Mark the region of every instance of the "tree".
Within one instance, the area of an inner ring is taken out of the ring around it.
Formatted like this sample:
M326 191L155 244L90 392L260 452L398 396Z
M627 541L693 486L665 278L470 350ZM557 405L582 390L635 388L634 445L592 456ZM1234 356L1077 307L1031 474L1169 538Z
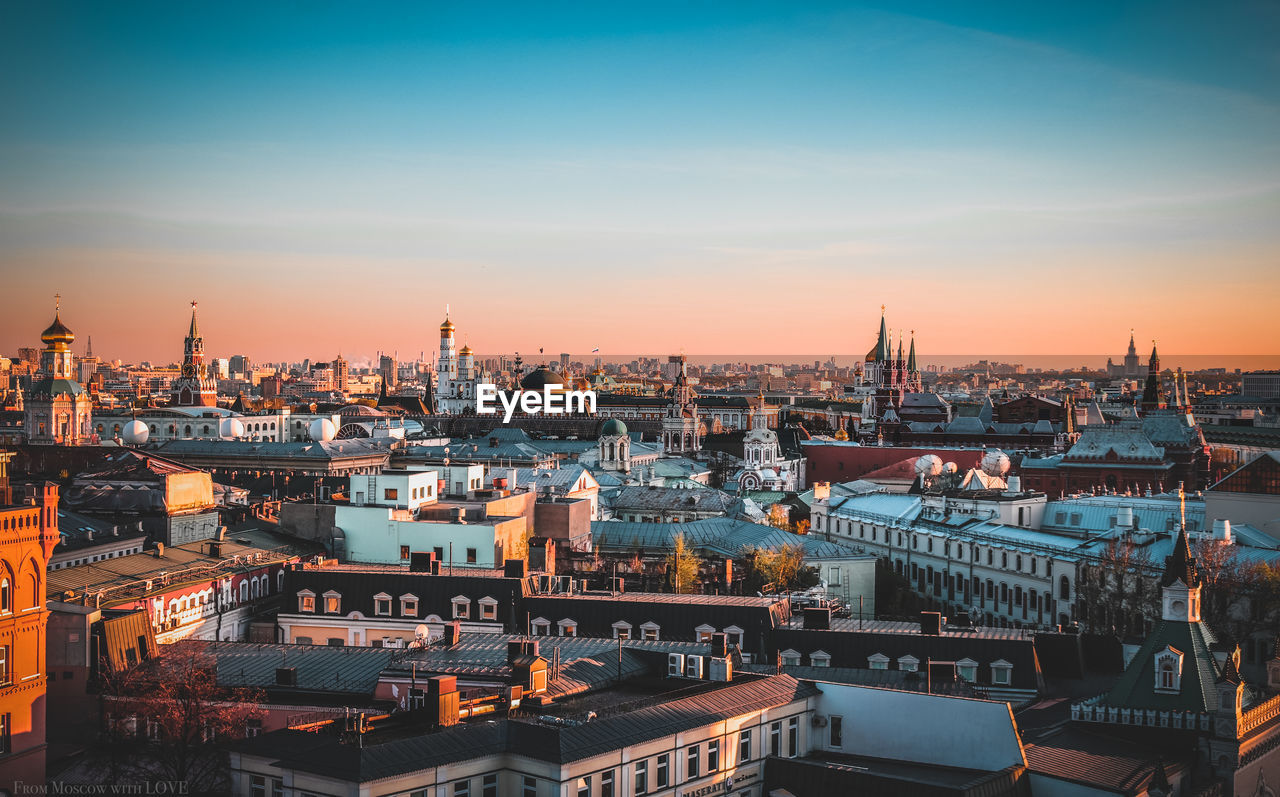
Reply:
M102 691L108 722L106 731L111 763L107 777L118 784L165 781L184 785L184 794L196 795L228 793L226 743L245 737L250 719L259 718L262 693L251 689L218 686L216 660L203 652L202 644L190 642L167 647L167 653L127 670L103 675Z
M1121 637L1146 635L1148 623L1158 617L1160 596L1158 570L1153 564L1149 549L1135 544L1132 540L1112 538L1095 561L1081 561L1077 576L1077 614L1086 630L1099 633L1111 632Z
M749 591L762 591L764 586L771 585L777 592L785 592L814 586L820 581L816 568L804 566L804 547L798 544L787 544L778 549L771 549L747 547L741 556L745 563L747 571L745 588Z
M693 593L697 591L698 585L698 577L701 560L687 544L682 534L675 537L672 551L666 559L666 569L669 587L676 593Z

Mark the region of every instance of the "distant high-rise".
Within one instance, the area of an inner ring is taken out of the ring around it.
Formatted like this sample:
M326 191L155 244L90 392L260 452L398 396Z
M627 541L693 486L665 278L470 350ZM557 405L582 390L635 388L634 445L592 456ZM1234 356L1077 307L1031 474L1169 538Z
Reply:
M348 362L339 354L336 359L332 362L333 380L333 389L344 394L348 389L349 373Z
M379 373L385 386L390 390L395 389L398 384L398 374L397 363L395 357L387 355L381 355L379 362Z

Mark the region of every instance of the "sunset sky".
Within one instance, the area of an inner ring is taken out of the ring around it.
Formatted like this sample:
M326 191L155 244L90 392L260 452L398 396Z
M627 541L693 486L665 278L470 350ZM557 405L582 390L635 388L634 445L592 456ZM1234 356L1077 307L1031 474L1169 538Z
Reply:
M192 299L197 299L210 356L246 353L261 361L433 350L447 302L464 340L481 353L555 351L734 353L863 352L886 303L892 326L915 330L922 350L936 354L1122 352L1132 326L1145 352L1156 337L1162 352L1280 354L1280 4L1264 2L909 4L729 3L41 3L0 3L0 354L36 343L61 292L64 321L104 357L177 361Z

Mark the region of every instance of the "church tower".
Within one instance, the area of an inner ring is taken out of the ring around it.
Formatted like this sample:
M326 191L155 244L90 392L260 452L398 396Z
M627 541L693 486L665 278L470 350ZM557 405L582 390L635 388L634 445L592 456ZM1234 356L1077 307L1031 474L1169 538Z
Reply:
M440 333L439 353L437 357L435 394L437 411L452 414L457 412L455 400L457 396L457 385L459 377L459 366L457 354L455 333L456 327L449 317L448 307L446 310L446 317L439 327Z
M24 422L28 443L40 445L79 445L91 442L91 423L92 399L73 375L71 344L75 338L75 334L60 321L60 296L56 302L54 322L40 335L45 346L40 357L40 379L34 382L24 405Z
M171 405L180 407L217 406L217 390L215 380L209 376L205 361L204 341L198 327L197 314L197 301L191 301L192 313L188 332L184 344L184 358L180 377L171 384Z
M664 449L668 454L683 454L699 451L701 446L698 412L693 391L687 380L687 363L685 355L680 354L677 361L678 365L677 373L671 392L671 398L662 422Z
M1160 372L1160 362L1155 343L1153 341L1153 347L1148 367L1148 373L1142 398L1141 407L1143 412L1162 409L1166 406Z

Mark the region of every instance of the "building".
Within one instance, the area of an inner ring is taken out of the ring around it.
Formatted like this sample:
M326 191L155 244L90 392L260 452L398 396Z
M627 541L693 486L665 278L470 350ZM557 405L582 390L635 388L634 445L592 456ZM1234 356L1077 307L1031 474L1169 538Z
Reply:
M1214 519L1229 519L1236 524L1250 524L1280 542L1280 451L1270 451L1256 457L1211 486L1205 494L1205 516Z
M27 442L38 445L60 445L71 446L87 444L93 441L91 422L92 400L82 385L74 379L71 347L76 335L60 321L60 309L56 309L54 322L40 335L45 347L41 353L39 377L32 385L24 403L24 426Z
M46 741L46 636L49 614L44 601L47 563L58 540L58 487L51 483L32 485L22 499L16 501L8 477L9 452L0 451L0 783L45 783Z
M451 415L474 414L476 409L477 387L481 384L493 382L493 377L478 364L470 345L464 345L460 352L456 349L455 324L447 316L440 326L440 346L436 364L436 377L434 391L437 412Z
M1126 379L1133 380L1145 378L1148 370L1140 364L1134 340L1133 332L1131 329L1131 336L1128 346L1128 350L1121 363L1114 363L1109 357L1105 368L1109 376L1114 379Z
M172 382L170 405L178 407L212 407L217 405L217 382L209 373L205 360L204 341L198 327L196 310L197 302L191 301L192 314L188 332L184 342L184 356L180 377Z
M699 420L698 407L694 393L688 382L686 357L681 353L676 360L678 369L662 421L662 438L664 451L669 454L683 454L697 452L701 447L702 438L706 432L705 428Z
M1241 374L1241 395L1245 397L1270 400L1280 399L1280 371L1254 371Z
M1219 651L1214 633L1201 618L1201 577L1184 531L1166 561L1161 584L1161 618L1128 665L1123 675L1107 693L1072 705L1071 720L1100 728L1122 729L1131 737L1150 740L1157 748L1174 750L1191 739L1201 767L1211 772L1210 782L1227 794L1274 794L1268 784L1280 783L1280 655L1269 663L1266 684L1247 684L1240 674L1240 649Z

